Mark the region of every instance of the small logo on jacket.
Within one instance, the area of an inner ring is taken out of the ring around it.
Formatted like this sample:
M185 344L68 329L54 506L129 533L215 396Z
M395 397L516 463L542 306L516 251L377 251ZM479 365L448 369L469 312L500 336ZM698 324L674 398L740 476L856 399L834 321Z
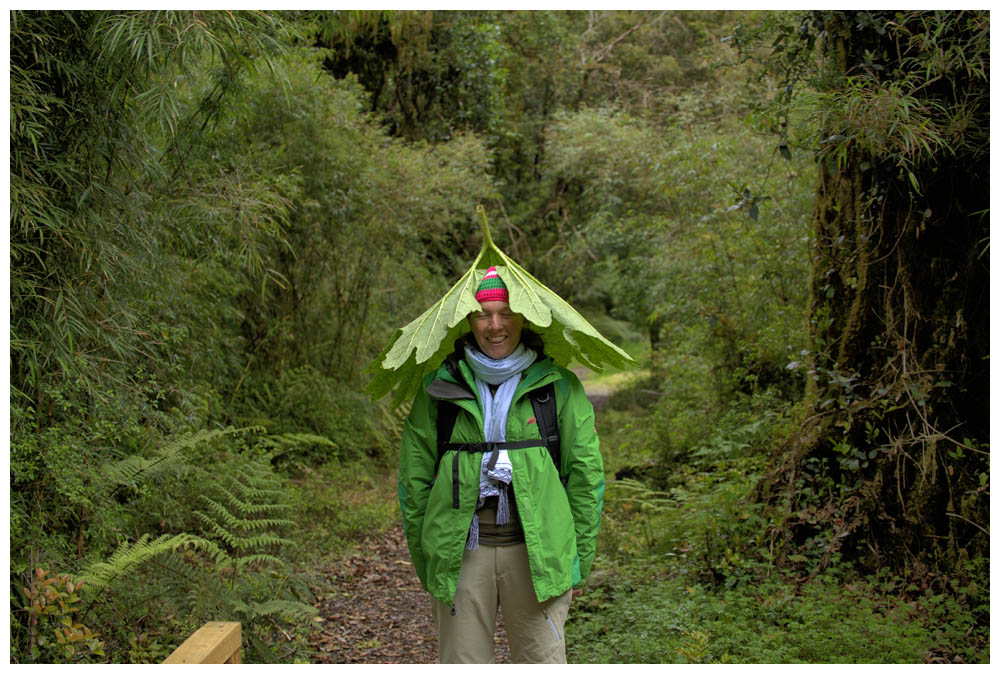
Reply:
M536 424L537 422L535 417L531 417L527 419L526 423L529 424Z

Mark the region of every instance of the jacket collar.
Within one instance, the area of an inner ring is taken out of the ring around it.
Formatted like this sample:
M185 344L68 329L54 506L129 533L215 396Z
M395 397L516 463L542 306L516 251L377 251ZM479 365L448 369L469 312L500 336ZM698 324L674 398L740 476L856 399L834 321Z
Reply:
M449 363L442 363L425 389L432 398L451 400L475 400L474 375L463 359ZM560 378L558 370L551 358L547 357L537 361L526 369L515 393L515 400L525 393Z
M435 378L426 388L427 392L432 398L450 400L475 399L475 395L468 387L453 381L449 381L441 378Z

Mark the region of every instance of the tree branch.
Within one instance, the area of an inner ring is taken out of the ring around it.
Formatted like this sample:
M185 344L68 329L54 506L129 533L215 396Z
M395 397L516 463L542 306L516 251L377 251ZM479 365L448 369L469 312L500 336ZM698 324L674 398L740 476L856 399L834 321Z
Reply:
M598 63L607 57L616 46L644 24L647 18L644 15L641 20L622 34L613 40L600 50L594 58L594 62Z

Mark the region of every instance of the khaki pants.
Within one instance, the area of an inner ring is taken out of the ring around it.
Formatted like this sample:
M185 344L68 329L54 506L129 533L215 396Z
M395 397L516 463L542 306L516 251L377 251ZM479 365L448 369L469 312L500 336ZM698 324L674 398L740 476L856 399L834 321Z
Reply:
M571 589L559 596L540 603L536 599L531 580L526 545L520 544L511 546L481 546L475 550L465 550L453 608L432 597L432 611L439 635L439 663L495 663L494 639L498 606L502 608L505 627L508 635L512 659L514 663L566 663L564 628L571 600Z

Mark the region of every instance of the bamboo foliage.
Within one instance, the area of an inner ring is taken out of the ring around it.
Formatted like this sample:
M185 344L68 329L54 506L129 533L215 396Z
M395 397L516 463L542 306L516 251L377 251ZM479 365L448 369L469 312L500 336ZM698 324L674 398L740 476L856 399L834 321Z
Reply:
M144 316L126 301L125 287L150 287L145 254L158 248L156 233L149 225L150 205L176 196L160 192L167 186L155 181L170 173L173 155L159 153L151 127L171 139L187 125L205 125L220 112L222 101L233 92L242 70L258 68L270 60L254 58L276 48L279 25L274 17L258 13L199 12L13 12L11 24L11 304L12 383L15 394L37 401L45 377L79 378L88 383L98 371L106 377L128 361L149 356ZM175 80L188 69L214 63L212 84L188 113L183 115ZM253 250L243 250L244 257L253 258ZM264 221L272 232L275 224Z
M222 298L249 277L258 282L266 272L260 251L280 236L287 213L287 184L258 173L251 160L215 171L208 180L191 166L191 156L250 76L265 72L281 83L272 59L291 39L281 15L255 12L177 12L15 11L11 13L10 235L11 471L12 544L63 568L81 568L98 606L133 582L139 571L178 557L181 549L222 550L215 541L169 530L191 518L181 488L208 447L235 433L223 423L207 431L205 402L214 394L203 385L232 362L202 347L208 343L234 359L233 313ZM187 321L183 309L208 306L207 321ZM26 551L12 566L12 574L30 572ZM165 506L163 515L138 509L153 502ZM250 606L250 593L229 593ZM65 546L51 545L60 535L69 539ZM184 367L188 355L196 367Z

